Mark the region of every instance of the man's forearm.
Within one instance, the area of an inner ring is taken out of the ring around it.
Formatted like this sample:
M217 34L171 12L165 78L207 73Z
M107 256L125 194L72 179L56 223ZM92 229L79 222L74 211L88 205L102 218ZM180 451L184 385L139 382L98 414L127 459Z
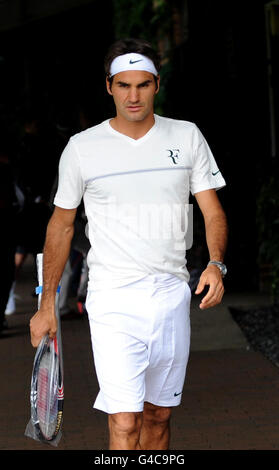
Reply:
M219 211L218 213L213 215L210 219L205 221L206 237L207 244L209 253L209 259L223 262L227 245L228 233L228 227L226 217L224 211Z
M41 305L42 308L54 308L54 304L56 292L59 283L64 270L65 265L69 256L70 248L74 230L73 226L67 227L63 227L56 220L52 218L48 225L45 244L44 246L43 269L43 289Z
M65 265L69 256L70 248L74 230L74 220L77 209L68 210L56 207L48 225L44 249L43 268L43 290L41 304L39 309L30 321L30 326L31 342L34 347L38 346L43 336L47 334L54 339L57 329L57 319L55 313L55 300L57 287L62 276Z

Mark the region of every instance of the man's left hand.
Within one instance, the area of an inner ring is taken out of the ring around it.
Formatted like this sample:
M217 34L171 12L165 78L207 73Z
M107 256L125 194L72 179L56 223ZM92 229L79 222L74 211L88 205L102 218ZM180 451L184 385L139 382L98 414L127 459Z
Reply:
M199 294L203 291L205 286L209 284L209 289L206 295L202 299L200 305L200 309L206 309L214 306L220 303L222 299L224 292L224 287L223 282L222 275L218 267L214 265L210 265L202 272L195 294Z

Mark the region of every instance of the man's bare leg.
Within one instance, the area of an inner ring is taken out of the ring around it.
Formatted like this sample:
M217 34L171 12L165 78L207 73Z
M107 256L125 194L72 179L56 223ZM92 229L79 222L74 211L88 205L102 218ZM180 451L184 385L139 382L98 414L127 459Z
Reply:
M140 432L142 424L142 417L143 413L139 412L122 412L118 413L108 415L109 435L109 450L140 450L139 441Z
M165 407L160 407L147 402L145 402L144 407L143 417L139 443L141 449L148 450L166 450L169 448L170 434L170 424L171 408Z

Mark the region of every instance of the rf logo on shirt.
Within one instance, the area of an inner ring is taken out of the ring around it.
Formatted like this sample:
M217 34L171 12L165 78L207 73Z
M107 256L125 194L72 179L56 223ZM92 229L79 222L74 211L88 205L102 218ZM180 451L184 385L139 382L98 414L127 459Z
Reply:
M168 149L167 151L171 153L167 156L172 159L173 163L175 164L179 163L175 160L179 158L179 154L180 150L178 149Z

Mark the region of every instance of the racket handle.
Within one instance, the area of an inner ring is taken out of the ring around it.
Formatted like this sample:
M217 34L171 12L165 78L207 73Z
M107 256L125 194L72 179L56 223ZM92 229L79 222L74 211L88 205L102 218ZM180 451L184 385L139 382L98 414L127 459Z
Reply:
M36 259L37 267L37 271L38 285L39 287L43 285L43 255L42 253L38 253ZM38 309L40 308L42 292L42 288L38 293Z

